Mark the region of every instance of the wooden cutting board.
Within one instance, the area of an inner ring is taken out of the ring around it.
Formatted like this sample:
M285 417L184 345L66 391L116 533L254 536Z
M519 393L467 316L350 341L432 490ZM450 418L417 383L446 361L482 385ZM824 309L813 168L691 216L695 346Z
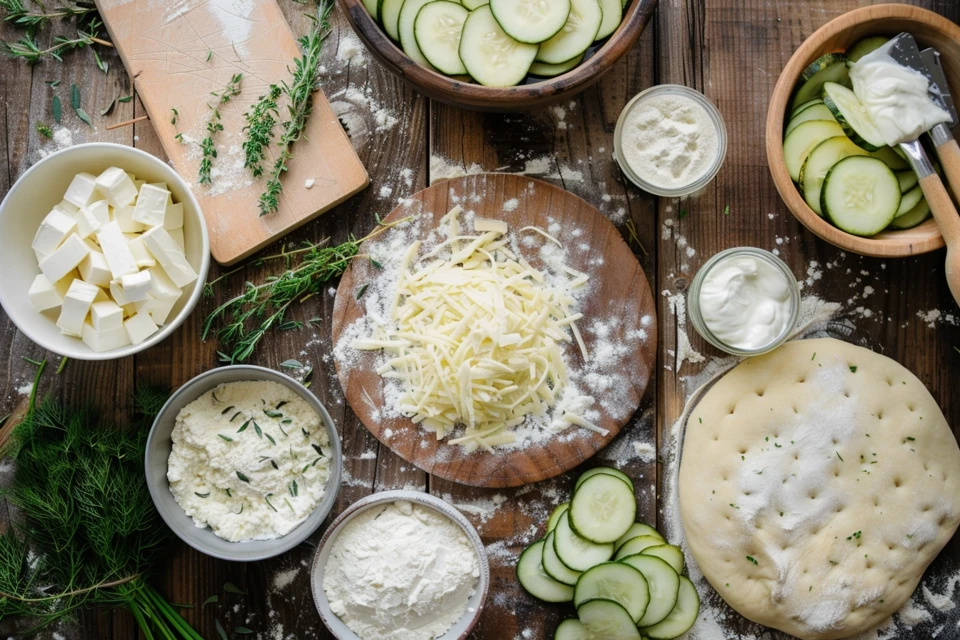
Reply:
M656 304L641 266L612 223L597 210L577 196L545 182L511 174L481 174L441 182L415 194L384 219L388 223L412 215L417 217L421 238L437 227L440 218L458 203L480 217L506 220L513 233L528 225L551 231L565 244L567 266L590 275L587 291L579 297L577 307L586 316L579 324L589 354L594 354L594 362L607 362L596 369L602 390L590 389L601 417L594 422L609 432L605 435L573 427L558 435L531 442L522 448L497 448L492 452L465 453L461 447L437 441L434 435L405 418L393 417L381 410L385 402L384 386L376 370L380 352L352 352L348 363L337 361L337 373L349 405L370 432L397 454L427 472L455 482L483 487L510 487L541 481L578 466L608 444L634 415L654 371L657 339ZM335 299L332 334L336 348L344 331L364 314L371 292L358 299L359 288L377 278L378 267L369 260L355 260L343 276ZM537 269L542 267L538 249L546 240L536 235L520 244L524 256ZM370 254L371 243L390 242L391 233L406 233L401 225L365 242L359 253ZM584 364L576 347L566 347L570 363L582 369ZM465 234L473 230L465 225Z
M212 257L221 264L231 265L350 197L368 185L368 175L321 90L314 94L312 113L303 138L293 146L294 159L282 179L284 188L278 212L259 217L258 199L264 188L264 178L256 179L243 167L244 113L273 84L289 80L293 60L300 55L299 47L275 0L96 0L99 11L174 168L189 182L202 208L209 229ZM218 155L213 164L213 184L197 185L201 144L216 96L237 72L243 75L241 94L220 108L224 130L214 137ZM265 166L270 167L278 145L272 144ZM180 113L174 124L172 108ZM281 114L286 115L286 105L280 104ZM305 188L308 180L314 180L312 188Z

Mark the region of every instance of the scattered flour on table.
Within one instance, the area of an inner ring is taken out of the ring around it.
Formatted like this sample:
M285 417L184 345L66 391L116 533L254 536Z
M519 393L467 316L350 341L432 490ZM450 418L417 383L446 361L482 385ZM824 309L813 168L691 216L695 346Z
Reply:
M441 181L464 176L480 174L484 172L483 167L476 163L472 163L468 165L455 164L449 160L441 156L431 154L429 171L431 184Z
M684 292L672 293L668 290L663 290L662 295L667 298L670 309L676 320L676 350L666 350L674 359L673 367L675 372L679 372L684 362L689 362L693 364L699 363L705 360L704 356L693 348L686 330L686 298Z
M346 65L356 64L360 66L366 66L367 62L365 54L365 47L353 33L348 29L341 31L341 36L337 50L337 60Z
M23 396L28 396L32 393L33 389L33 382L28 382L17 388L18 393Z
M655 445L647 442L633 442L632 447L634 452L643 464L649 464L655 462L656 458L656 450Z
M330 106L344 127L355 147L360 148L370 141L374 134L381 134L393 130L400 121L398 114L376 99L372 87L367 87L363 90L353 87L348 87L329 96Z
M57 125L53 125L53 137L49 139L41 137L41 147L38 151L39 158L43 159L55 152L85 141L85 134L79 130L73 130L63 126Z
M256 0L207 0L206 5L207 12L214 17L219 27L218 37L222 43L235 46L240 54L249 54L245 43L250 39L253 26L257 23L250 17L256 5Z
M926 311L918 311L916 314L918 318L930 328L934 328L939 324L946 324L952 326L956 326L960 325L960 319L953 313L947 313L937 309L933 309Z
M274 591L280 591L293 583L293 582L299 574L301 569L296 567L291 569L277 573L274 577L272 584Z

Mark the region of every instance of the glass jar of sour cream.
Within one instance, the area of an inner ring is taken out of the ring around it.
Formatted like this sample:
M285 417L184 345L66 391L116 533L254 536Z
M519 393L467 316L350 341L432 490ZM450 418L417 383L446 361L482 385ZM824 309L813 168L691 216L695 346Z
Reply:
M688 305L691 322L700 335L717 348L734 355L747 356L760 355L776 348L788 339L798 323L800 307L800 288L793 274L784 262L767 251L749 247L727 249L714 256L703 265L692 281L688 296Z

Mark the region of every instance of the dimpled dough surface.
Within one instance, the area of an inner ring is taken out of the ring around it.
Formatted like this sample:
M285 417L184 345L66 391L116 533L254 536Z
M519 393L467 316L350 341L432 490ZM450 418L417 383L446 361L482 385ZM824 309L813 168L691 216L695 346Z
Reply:
M680 509L690 549L708 581L733 608L749 619L807 640L842 639L880 624L909 599L924 571L956 530L960 516L960 449L941 411L920 380L892 359L833 339L793 341L766 355L746 360L718 381L691 413L687 425L679 478Z

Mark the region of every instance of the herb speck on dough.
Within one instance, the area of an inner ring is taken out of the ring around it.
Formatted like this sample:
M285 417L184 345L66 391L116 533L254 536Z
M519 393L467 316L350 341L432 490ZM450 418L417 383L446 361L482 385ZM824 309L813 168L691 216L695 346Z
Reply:
M913 437L907 437L906 440L909 441L915 441L915 438Z
M814 360L816 356L816 352L814 352L811 358L811 362L812 361Z
M835 452L838 459L842 462L844 461L842 457L839 453L840 452Z
M852 373L856 373L857 371L857 366L853 365L850 365L849 368Z
M747 557L746 555L746 559L753 564L758 566L759 563L758 562L754 557L748 555Z

